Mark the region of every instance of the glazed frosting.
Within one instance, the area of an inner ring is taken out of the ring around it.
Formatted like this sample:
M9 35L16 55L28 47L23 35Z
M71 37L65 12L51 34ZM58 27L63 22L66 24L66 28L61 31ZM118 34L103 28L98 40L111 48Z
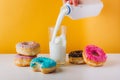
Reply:
M39 43L37 43L33 41L30 41L26 42L20 42L16 44L16 47L23 48L33 48L40 47Z
M87 47L86 45L85 52L87 59L92 60L96 62L102 62L106 61L107 56L106 55L104 51L100 48L94 45L88 45Z
M37 65L38 64L39 64L41 68L50 68L56 66L56 62L53 60L49 58L45 57L39 57L32 59L32 60L30 64L30 67L33 67Z
M68 58L73 57L82 57L82 52L84 51L80 50L74 50L76 51L71 51L68 56L70 57Z

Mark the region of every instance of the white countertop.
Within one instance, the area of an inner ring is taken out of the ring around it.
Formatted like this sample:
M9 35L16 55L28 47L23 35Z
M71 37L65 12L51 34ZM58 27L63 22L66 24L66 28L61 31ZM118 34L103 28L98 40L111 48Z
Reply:
M14 58L15 54L0 54L0 80L120 80L120 54L108 54L108 58L104 66L100 67L92 67L85 64L86 65L74 65L68 64L68 63L64 66L59 67L55 73L47 74L43 74L40 72L34 72L28 67L18 67L14 65ZM41 54L40 56L47 56L49 55L45 55Z

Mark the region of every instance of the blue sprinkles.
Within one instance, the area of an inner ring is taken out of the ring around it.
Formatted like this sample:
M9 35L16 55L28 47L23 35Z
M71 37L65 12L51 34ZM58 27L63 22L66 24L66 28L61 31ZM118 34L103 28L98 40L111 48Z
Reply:
M56 66L56 62L53 60L49 58L45 57L39 57L32 59L32 60L30 64L30 67L32 67L36 66L36 63L40 64L40 67L43 68L50 68Z

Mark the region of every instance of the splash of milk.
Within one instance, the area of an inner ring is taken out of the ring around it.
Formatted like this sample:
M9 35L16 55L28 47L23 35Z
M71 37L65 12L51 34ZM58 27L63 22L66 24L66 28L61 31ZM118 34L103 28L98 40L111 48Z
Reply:
M67 10L68 9L65 8L61 9L61 10L57 19L55 27L53 33L51 41L52 42L56 41L55 40L55 38L60 26L63 19L66 14Z

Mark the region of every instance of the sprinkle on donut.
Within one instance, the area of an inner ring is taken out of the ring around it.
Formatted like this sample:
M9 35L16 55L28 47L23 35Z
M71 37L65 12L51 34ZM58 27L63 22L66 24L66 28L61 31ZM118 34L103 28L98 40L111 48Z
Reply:
M37 57L37 55L40 51L40 47L39 43L33 41L30 41L26 42L20 42L16 44L16 48L17 56L16 54L14 62L17 66L24 67L29 66L32 59L36 57Z
M40 51L40 47L39 43L33 41L30 41L26 42L20 42L16 44L16 49L17 53L24 55L31 56L37 55Z

